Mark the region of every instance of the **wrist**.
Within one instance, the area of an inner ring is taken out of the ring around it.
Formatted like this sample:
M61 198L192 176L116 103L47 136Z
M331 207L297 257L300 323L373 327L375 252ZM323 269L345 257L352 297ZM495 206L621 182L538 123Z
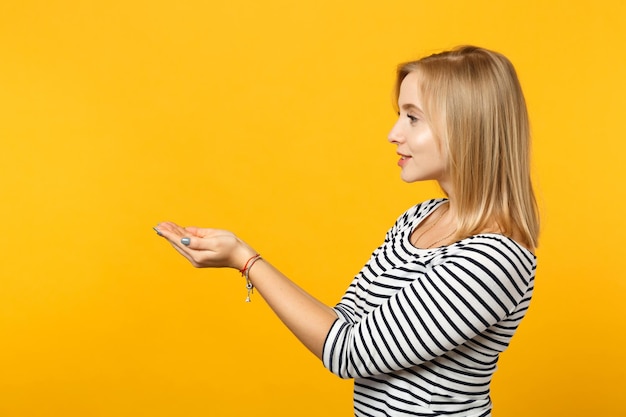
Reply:
M247 293L246 302L251 302L251 296L254 290L254 286L251 281L249 276L250 270L256 262L262 259L260 254L256 252L251 248L244 244L243 245L248 249L242 252L247 255L246 256L250 255L247 259L243 265L239 270L240 274L245 278Z
M261 258L261 254L256 253L250 257L245 263L244 266L238 271L242 274L241 275L247 278L249 273L249 271L252 266L257 260Z
M232 261L231 266L241 272L242 270L245 272L246 265L254 256L259 254L256 251L244 242L238 239L239 240L237 250L233 251L233 257Z

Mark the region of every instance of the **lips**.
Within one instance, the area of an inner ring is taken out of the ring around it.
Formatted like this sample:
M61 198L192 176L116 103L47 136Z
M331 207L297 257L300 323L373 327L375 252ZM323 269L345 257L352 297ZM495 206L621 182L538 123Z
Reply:
M399 153L397 154L401 157L400 158L398 162L398 165L402 167L406 162L407 161L412 157L408 155L404 155Z

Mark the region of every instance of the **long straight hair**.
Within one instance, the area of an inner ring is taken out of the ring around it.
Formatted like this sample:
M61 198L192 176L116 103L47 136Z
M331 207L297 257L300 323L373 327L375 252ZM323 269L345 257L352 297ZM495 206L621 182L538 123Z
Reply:
M431 55L416 61L401 64L398 68L396 84L396 97L403 79L410 73L417 72L427 119L441 146L446 146L448 155L448 168L454 193L454 200L457 216L457 230L455 238L460 239L480 232L495 223L503 234L511 237L515 236L527 247L534 248L538 246L539 216L530 173L530 132L527 108L523 94L515 69L509 60L499 53L472 46L463 46L452 50Z

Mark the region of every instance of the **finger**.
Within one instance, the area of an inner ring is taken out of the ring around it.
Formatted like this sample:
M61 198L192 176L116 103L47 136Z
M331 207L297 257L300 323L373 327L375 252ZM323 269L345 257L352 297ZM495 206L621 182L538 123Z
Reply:
M158 228L172 232L178 236L183 237L187 237L194 236L199 238L208 237L213 237L211 236L220 231L216 229L199 228L194 226L184 227L171 222L166 222L159 224Z
M193 226L189 226L184 228L186 232L187 232L192 235L198 237L213 237L221 232L223 233L224 232L218 229L206 228L202 228Z
M197 237L180 226L173 226L169 224L164 227L159 227L160 232L162 237L166 238L171 244L188 253L188 250L185 250L186 248L196 250L211 250L211 244L201 237Z
M200 236L198 232L199 232L200 229L198 227L190 226L188 227L184 227L185 231L194 236Z
M159 235L171 241L178 240L186 235L186 231L179 226L173 223L168 222L164 222L159 224L155 229Z
M196 251L201 251L214 252L216 248L215 247L215 241L210 238L207 238L192 236L189 234L180 238L180 244L191 250Z
M184 257L191 263L195 266L195 262L192 256L192 253L187 249L183 247L181 247L174 243L170 242L173 248L180 254Z
M161 222L163 223L159 223L157 227L161 232L165 231L178 234L182 236L183 235L185 234L185 228L182 227L172 222Z
M223 266L219 261L219 254L213 250L202 249L204 240L200 238L190 238L190 246L193 245L200 246L200 248L192 248L183 243L170 242L174 248L190 262L194 267L199 268L217 266Z
M161 237L165 238L173 246L182 254L186 256L189 259L190 254L187 248L187 239L186 234L184 229L172 223L166 222L168 223L161 223L155 228Z

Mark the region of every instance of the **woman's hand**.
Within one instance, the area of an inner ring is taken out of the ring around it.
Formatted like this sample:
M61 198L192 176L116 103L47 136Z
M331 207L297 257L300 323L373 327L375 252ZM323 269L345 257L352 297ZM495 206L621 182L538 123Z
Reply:
M231 232L223 230L192 227L183 227L171 222L165 222L159 224L155 229L159 235L163 237L196 268L215 267L213 268L226 267L241 269L249 258L256 252Z
M262 258L246 276L278 316L286 325L318 358L322 358L324 342L333 323L338 319L334 310L312 297ZM173 247L196 267L229 267L241 270L256 253L253 249L232 233L224 230L189 227L184 228L170 222L165 222L158 225L154 230L171 243Z

